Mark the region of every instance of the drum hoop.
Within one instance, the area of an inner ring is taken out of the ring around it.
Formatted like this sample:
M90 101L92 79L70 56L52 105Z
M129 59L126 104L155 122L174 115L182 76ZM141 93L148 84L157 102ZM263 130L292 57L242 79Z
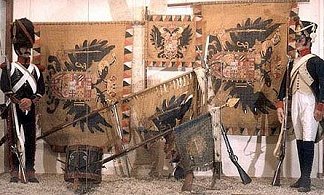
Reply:
M100 147L88 145L69 145L68 147L67 145L66 151L77 150L84 150L95 151L99 151L97 152L102 153L103 149Z

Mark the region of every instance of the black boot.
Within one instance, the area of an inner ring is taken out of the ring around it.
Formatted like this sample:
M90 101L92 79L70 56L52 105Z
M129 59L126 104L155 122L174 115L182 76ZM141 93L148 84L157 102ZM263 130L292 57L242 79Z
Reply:
M10 182L13 183L18 183L16 182L20 181L19 176L19 162L17 157L13 152L11 155L11 167L10 176L11 174Z
M36 178L34 166L35 166L35 160L36 146L36 142L35 123L33 122L29 123L24 124L25 136L26 134L25 139L26 139L25 144L25 158L26 156L25 164L27 181L33 183L39 183L38 179Z
M10 172L11 177L10 180L11 183L18 183L19 179L19 172L16 170L14 170Z
M30 170L26 171L26 173L27 181L33 183L39 183L39 181L36 176L35 174L35 170Z
M187 171L185 175L185 179L183 183L183 185L181 189L181 191L189 191L189 193L192 189L192 185L194 177L193 172L194 171Z
M310 177L312 169L313 162L314 156L314 141L304 141L303 143L304 155L303 153L304 158L303 165L304 163L303 169L303 173L301 179L300 185L298 189L298 192L309 192L311 189L311 181Z
M299 179L294 183L289 186L292 188L298 188L300 187L301 179L301 178L303 174L303 165L304 167L303 162L304 162L303 157L304 159L303 152L303 141L301 140L296 140L297 149L298 153L298 156L300 168L301 175Z

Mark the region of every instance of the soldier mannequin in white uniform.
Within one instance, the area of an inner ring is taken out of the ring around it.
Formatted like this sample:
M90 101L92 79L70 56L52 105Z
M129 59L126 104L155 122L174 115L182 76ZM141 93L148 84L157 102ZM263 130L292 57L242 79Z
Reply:
M296 31L296 47L298 55L290 65L290 80L289 87L291 91L292 99L291 113L293 126L296 138L297 148L301 173L301 177L293 184L289 187L297 188L299 192L309 192L311 189L311 181L310 176L312 169L314 154L314 143L319 123L323 116L324 104L324 61L317 56L311 53L311 48L317 26L315 23L304 21L298 21ZM278 121L282 122L284 117L283 102L286 91L286 75L285 73L279 92L277 106Z

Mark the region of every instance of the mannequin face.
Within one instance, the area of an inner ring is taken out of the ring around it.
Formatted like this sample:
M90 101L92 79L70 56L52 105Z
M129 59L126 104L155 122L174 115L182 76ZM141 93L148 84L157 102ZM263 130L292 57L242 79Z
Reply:
M26 57L24 58L29 58L31 55L31 48L24 47L20 47L22 48L19 48L19 56Z
M309 44L308 44L305 36L303 35L301 35L296 41L296 49L300 51L301 50L307 48L309 48Z

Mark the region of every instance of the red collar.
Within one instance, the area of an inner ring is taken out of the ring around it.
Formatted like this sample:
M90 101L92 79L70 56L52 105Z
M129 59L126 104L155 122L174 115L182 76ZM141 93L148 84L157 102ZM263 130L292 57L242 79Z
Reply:
M311 53L311 52L310 48L305 48L303 49L298 51L299 55L302 57L306 55Z
M23 65L29 65L30 63L30 58L26 58L21 56L18 56L18 60L17 61Z

